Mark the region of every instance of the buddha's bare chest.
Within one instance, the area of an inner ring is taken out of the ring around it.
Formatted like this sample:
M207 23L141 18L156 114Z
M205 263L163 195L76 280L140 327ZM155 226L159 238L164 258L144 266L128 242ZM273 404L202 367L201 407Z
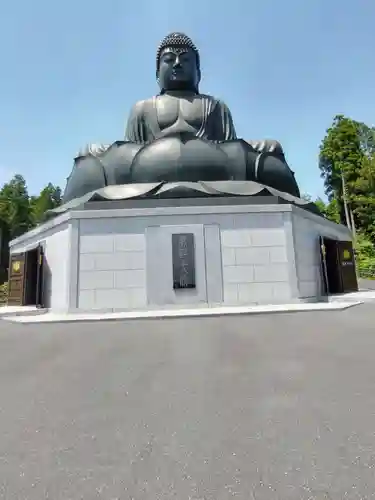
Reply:
M156 116L158 124L161 130L170 129L182 130L186 128L187 130L191 128L196 130L200 128L204 120L203 105L203 101L198 96L191 99L178 98L165 95L166 96L158 96L154 104L155 106Z

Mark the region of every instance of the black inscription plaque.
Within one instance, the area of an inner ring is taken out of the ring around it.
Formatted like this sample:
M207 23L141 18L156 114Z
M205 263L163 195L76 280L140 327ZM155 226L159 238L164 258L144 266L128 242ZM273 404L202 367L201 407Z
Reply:
M178 233L172 234L172 254L173 276L173 289L192 289L196 288L195 269L195 255L194 234L190 233Z

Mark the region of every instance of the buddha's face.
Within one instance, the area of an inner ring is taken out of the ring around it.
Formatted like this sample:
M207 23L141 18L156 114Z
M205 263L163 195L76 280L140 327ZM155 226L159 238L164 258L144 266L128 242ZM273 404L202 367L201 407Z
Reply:
M196 90L200 79L200 75L197 65L196 53L191 48L175 48L171 47L164 50L161 55L159 69L157 76L161 90Z

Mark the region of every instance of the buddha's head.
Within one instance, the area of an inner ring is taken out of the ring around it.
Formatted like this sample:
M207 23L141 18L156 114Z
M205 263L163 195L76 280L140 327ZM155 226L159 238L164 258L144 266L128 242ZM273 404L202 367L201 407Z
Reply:
M157 50L156 63L156 74L160 89L162 93L169 90L181 90L192 91L198 93L198 88L201 76L200 67L200 60L198 50L190 38L184 34L175 32L168 35L162 40Z

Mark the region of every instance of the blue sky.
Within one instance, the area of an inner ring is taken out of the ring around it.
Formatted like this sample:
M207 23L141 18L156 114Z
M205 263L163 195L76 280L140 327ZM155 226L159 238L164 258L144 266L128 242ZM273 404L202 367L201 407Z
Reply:
M239 136L246 139L273 138L281 142L303 192L308 192L315 196L324 194L317 166L318 146L335 114L342 113L372 125L375 121L375 69L374 58L375 36L375 0L230 0L139 0L133 3L122 0L65 0L61 2L21 0L2 3L0 38L2 74L0 81L0 184L17 172L25 176L31 193L37 192L49 181L64 186L71 169L75 152L88 142L112 142L123 137L124 125L132 103L157 93L155 78L155 53L159 40L170 31L183 31L193 38L201 53L203 76L201 91L223 99L231 109Z

